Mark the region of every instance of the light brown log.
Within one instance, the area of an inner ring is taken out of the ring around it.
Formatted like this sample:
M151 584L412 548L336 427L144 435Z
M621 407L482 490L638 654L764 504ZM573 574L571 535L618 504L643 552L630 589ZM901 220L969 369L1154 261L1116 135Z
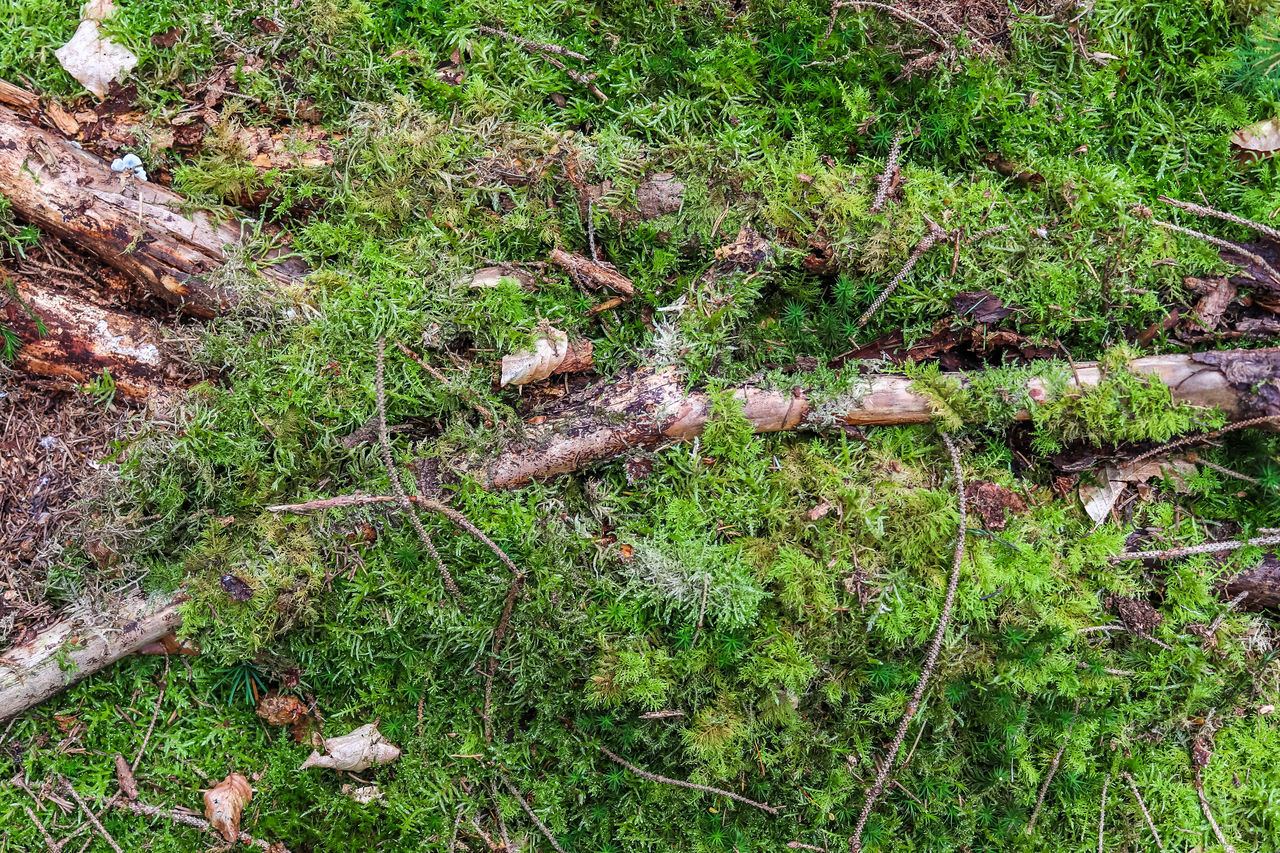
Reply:
M703 392L687 392L685 382L671 369L655 371L639 370L622 376L602 388L589 400L576 402L548 416L547 420L496 456L477 464L459 463L460 472L475 476L488 488L510 488L585 468L621 455L634 448L652 448L672 442L688 441L701 433L710 416L711 398ZM1219 408L1232 420L1280 412L1280 348L1226 351L1190 355L1164 355L1134 360L1129 369L1167 384L1175 399L1192 405ZM757 434L811 428L828 419L848 425L893 425L928 422L932 415L930 399L911 391L912 379L895 375L868 376L842 409L819 412L802 389L774 390L745 386L734 393ZM1071 381L1082 386L1098 385L1103 373L1096 363L1077 364ZM1045 383L1033 378L1026 387L1032 404L1046 400ZM966 381L965 374L951 374L956 381ZM1030 418L1026 410L1019 417Z
M74 609L31 639L0 654L0 722L45 700L120 659L172 632L180 623L181 595L149 600L137 592L103 610Z
M153 324L140 316L103 308L57 290L44 283L27 280L12 280L16 296L0 309L1 320L23 343L14 365L25 372L81 386L109 372L119 395L132 400L141 400L181 386L179 364Z
M159 296L198 317L211 318L235 302L237 295L210 282L209 276L226 262L228 248L242 243L242 226L236 223L217 223L204 212L183 213L186 202L178 195L158 185L112 171L106 162L52 133L40 129L11 110L0 105L0 192L20 217L90 253L145 284ZM276 283L293 283L306 271L295 259L273 266L263 262L259 271Z

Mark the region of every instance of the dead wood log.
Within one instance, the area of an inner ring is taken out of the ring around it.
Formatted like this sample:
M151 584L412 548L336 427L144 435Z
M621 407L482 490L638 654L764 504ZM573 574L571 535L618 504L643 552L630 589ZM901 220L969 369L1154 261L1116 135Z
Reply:
M16 279L12 294L0 293L0 319L24 344L15 357L16 367L26 372L80 386L108 372L119 395L132 400L141 400L181 386L182 369L154 324L137 315L103 308L56 290L43 283Z
M488 488L510 488L588 467L633 450L690 440L701 433L710 416L711 398L703 392L690 392L675 370L636 370L595 391L593 399L571 401L497 456L479 461L457 462L458 472L476 477ZM1196 406L1217 407L1233 420L1280 412L1280 348L1147 357L1135 360L1130 368L1166 384L1176 399ZM836 425L894 425L929 422L932 415L930 399L911 391L912 379L896 375L867 376L839 408L816 406L799 386L785 391L745 386L734 393L757 434ZM1072 381L1080 386L1098 385L1103 374L1096 362L1076 365ZM1027 398L1033 406L1047 397L1044 381L1033 379L1027 384ZM950 376L964 383L965 375L957 373ZM1018 418L1029 419L1030 413L1023 410Z
M31 639L0 654L0 721L28 709L135 651L171 633L181 623L180 606L185 597L179 595L150 600L139 593L132 593L106 610L74 609Z
M209 276L228 260L227 248L243 243L240 224L216 222L203 212L181 213L187 202L171 191L128 174L113 172L104 161L54 134L44 131L6 107L0 107L0 193L9 201L18 216L101 258L104 262L141 281L162 298L201 318L210 318L235 302L236 294L211 282ZM297 282L306 269L294 259L273 265L263 263L261 273L280 285Z
M1280 611L1280 557L1273 553L1265 553L1258 564L1222 582L1216 590L1220 597L1231 601L1243 593L1249 593L1238 605L1238 609L1250 612L1265 610Z

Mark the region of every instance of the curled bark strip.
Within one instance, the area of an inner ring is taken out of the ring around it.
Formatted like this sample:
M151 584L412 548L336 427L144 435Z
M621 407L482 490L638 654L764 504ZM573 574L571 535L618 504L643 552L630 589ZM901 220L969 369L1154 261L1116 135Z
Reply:
M16 298L0 308L0 317L23 344L16 357L16 366L26 372L80 386L108 371L118 392L126 398L140 400L180 386L180 362L173 357L156 328L142 317L97 306L32 281L17 281L15 287Z
M578 283L591 290L609 289L627 298L634 296L635 288L631 280L621 273L610 264L589 259L583 256L556 248L551 251L550 261L564 270Z
M643 370L626 373L599 389L594 398L567 405L496 456L481 461L456 463L460 473L476 476L488 488L509 488L586 468L638 448L652 449L668 443L691 440L702 432L711 414L711 397L704 392L690 392L674 369ZM1280 350L1227 351L1202 355L1166 355L1135 359L1129 369L1168 385L1175 399L1191 405L1220 408L1232 421L1256 415L1270 393L1280 393L1280 354ZM932 416L931 401L911 390L912 379L896 375L869 376L839 411L818 410L801 388L779 390L745 386L733 393L757 434L811 428L827 417L846 425L896 425L928 422ZM1095 386L1103 379L1096 363L1079 363L1071 380L1079 387ZM1047 400L1045 384L1033 378L1025 388L1030 405ZM966 375L957 373L949 378L965 383ZM1029 420L1030 411L1022 411L1017 417Z
M207 277L227 261L226 247L242 243L241 225L216 222L200 211L188 216L179 213L186 201L161 186L111 171L107 163L58 136L42 130L5 107L0 107L0 193L9 201L18 216L100 258L106 263L149 286L157 295L196 316L208 319L235 302L235 294L210 284ZM299 262L288 261L275 266L263 266L262 273L280 284L296 282L306 270Z
M0 721L22 712L140 648L172 632L181 623L180 606L185 599L180 594L151 602L138 592L113 605L109 613L93 613L83 609L74 610L24 644L12 648L0 655Z

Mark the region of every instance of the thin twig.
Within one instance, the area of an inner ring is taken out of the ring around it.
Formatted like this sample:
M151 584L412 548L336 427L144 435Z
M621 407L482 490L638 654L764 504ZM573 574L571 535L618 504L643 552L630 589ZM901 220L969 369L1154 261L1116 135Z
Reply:
M702 629L704 622L705 611L709 587L709 573L704 576L704 581L698 617L694 635L690 643L691 648L696 642Z
M1106 811L1107 795L1111 774L1107 773L1104 779L1104 783L1102 788L1098 834L1098 853L1104 853L1104 840Z
M900 286L923 255L936 244L947 236L947 231L933 224L930 232L919 242L904 265L893 279L861 317L857 324L859 328L865 325L893 292Z
M1178 200L1162 195L1159 200L1204 217L1213 217L1247 227L1274 240L1280 241L1280 230L1233 214L1198 204Z
M899 19L913 23L925 31L938 42L941 47L947 47L945 40L940 32L913 15L899 8L882 3L865 0L842 0L833 4L832 8L833 20L835 11L841 8L851 7L858 9L865 6L882 10Z
M1077 698L1072 715L1069 721L1061 744L1054 756L1039 790L1036 803L1033 809L1026 831L1026 836L1031 836L1034 831L1035 824L1044 802L1048 788L1057 771L1068 744L1071 732L1074 726L1079 710L1081 701Z
M1122 553L1110 558L1111 563L1132 560L1170 560L1192 555L1230 551L1253 546L1262 547L1280 544L1280 536L1275 534L1243 540L1232 540L1203 543L1199 545L1162 550Z
M764 803L754 801L729 791L712 787L666 777L646 771L624 760L606 748L598 745L597 748L613 761L648 781L676 786L727 797L733 800L762 810L774 815L778 814L779 809Z
M1262 481L1205 459L1196 455L1192 455L1191 461L1201 465L1225 476L1255 485L1260 485Z
M1152 223L1160 227L1201 240L1244 257L1266 270L1273 283L1280 286L1280 274L1262 257L1239 244L1192 229L1159 220L1152 219Z
M991 227L978 232L964 240L966 246L980 241L988 237L1008 230L1011 226L1005 225Z
M38 828L46 843L49 849L50 853L60 853L61 849L60 845L56 843L36 814L29 806L24 805L23 807L31 822Z
M396 345L403 353L411 358L449 390L466 400L484 418L504 429L505 425L497 417L493 412L478 402L474 393L468 388L454 384L438 370L429 364L415 352L397 340Z
M1223 612L1218 615L1209 626L1206 633L1210 635L1216 632L1218 628L1229 613L1235 609L1249 594L1248 590L1240 593L1229 602Z
M507 776L502 775L501 780L507 789L516 799L519 804L555 850L559 853L565 853L554 836L532 809Z
M498 657L520 587L525 576L517 571L506 597L503 610L494 635L486 679L482 717L484 726L484 736L487 743L492 738L492 729L490 716L492 685L497 669Z
M819 853L828 853L828 848L809 844L797 841L792 841L787 843L786 848L794 850L801 850L816 851Z
M958 510L958 525L952 569L942 610L916 686L908 701L894 738L880 765L875 781L867 792L863 808L849 842L850 853L861 853L863 831L877 800L882 793L908 729L916 714L933 673L947 629L951 621L954 602L965 554L965 541L967 525L967 503L960 454L950 435L942 432L942 437L951 458L953 473L956 482Z
M514 42L529 51L564 56L586 61L589 57L555 44L535 42L506 32L499 29L483 25L477 25L477 30L486 34L497 36Z
M393 493L421 542L435 560L447 590L461 603L462 599L460 591L444 563L439 553L408 498L394 463L388 434L386 416L385 369L385 339L379 339L377 350L376 381L376 396L378 420L378 429L382 460L390 481Z
M169 671L169 656L166 652L165 659L165 668L162 676L161 689L155 704L151 720L142 742L129 770L136 773L138 767L155 727L167 689L167 682Z
M208 833L216 833L211 827L209 821L200 817L145 804L138 801L125 801L117 804L116 808L129 811L137 815L155 818L165 818L176 824L192 827ZM246 832L240 831L237 839L242 844L255 846L263 850L289 852L280 844L273 845L265 840L256 838Z
M1214 835L1227 853L1237 853L1236 848L1229 842L1215 819L1210 805L1204 793L1200 768L1196 767L1195 775L1195 787L1203 813L1209 823Z
M903 133L899 130L895 135L889 151L885 166L883 171L877 180L877 190L869 212L879 212L885 204L894 173L897 168L900 155Z
M449 843L445 853L453 853L457 842L458 833L465 808L465 804L458 808Z
M496 786L490 783L489 787L494 803L494 815L502 842L502 849L505 851L510 851L514 849L512 845L504 819L503 819Z
M1133 793L1146 822L1153 835L1157 848L1163 853L1165 853L1165 847L1160 837L1144 800L1131 774L1124 770L1121 775L1129 785Z
M87 804L69 781L64 777L58 776L63 790L69 793L79 806L95 829L116 853L123 853L122 849L104 827Z
M1213 440L1227 433L1268 423L1280 421L1280 415L1268 415L1239 421L1209 432L1186 436L1151 449L1126 462L1126 466L1135 466L1155 456L1168 454L1172 451L1192 444Z

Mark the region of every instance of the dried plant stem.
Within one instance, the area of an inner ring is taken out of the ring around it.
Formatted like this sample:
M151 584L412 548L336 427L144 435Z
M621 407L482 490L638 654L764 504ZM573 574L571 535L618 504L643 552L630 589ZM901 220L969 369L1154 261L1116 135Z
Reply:
M1107 795L1110 779L1110 772L1105 777L1101 795L1100 812L1098 834L1098 853L1104 853L1104 842L1106 811Z
M518 571L509 589L494 636L486 678L482 718L484 726L484 736L487 743L492 738L492 729L490 716L492 685L497 670L498 658L518 593L525 576Z
M1165 853L1165 847L1160 837L1144 800L1132 776L1126 771L1121 774L1130 787L1133 793L1145 820L1149 828L1153 835L1157 848L1163 853Z
M378 422L378 433L383 464L389 477L393 494L408 518L419 539L436 562L447 590L461 603L461 594L453 578L445 566L439 553L408 498L394 463L388 433L386 416L385 369L385 339L379 339L377 350L376 381L376 395Z
M788 849L797 850L803 850L816 851L819 853L828 853L828 848L809 844L797 841L791 841L786 844Z
M1233 214L1198 204L1178 200L1162 195L1159 200L1203 217L1213 217L1249 228L1274 240L1280 241L1280 230Z
M71 795L94 828L116 853L123 853L122 849L104 827L93 812L74 787L66 778L59 776L62 789Z
M705 611L709 587L709 574L704 576L703 590L702 592L698 618L694 634L690 644L691 648L696 642L702 629L704 622Z
M530 51L569 57L585 61L589 58L584 55L555 44L535 42L506 32L499 29L483 25L477 25L477 30L483 33L496 36L513 42Z
M1254 478L1202 458L1192 453L1190 460L1191 461L1230 478L1236 479L1254 485L1260 485L1260 481Z
M865 325L874 315L887 299L900 286L923 255L931 248L947 236L947 232L936 225L932 225L930 232L919 242L904 265L893 279L861 317L857 324L859 328Z
M1227 853L1237 853L1236 849L1227 839L1214 817L1212 810L1203 790L1203 783L1199 766L1197 767L1194 786L1196 790L1202 811L1217 839Z
M215 832L211 828L208 820L196 816L169 810L135 801L124 801L116 805L118 809L126 810L140 816L167 819L174 823L195 828L205 832ZM278 851L289 852L280 844L273 845L262 839L256 838L245 832L241 831L237 840L242 844L255 846L263 850L269 850L274 853Z
M1131 560L1168 560L1200 554L1230 551L1253 546L1262 547L1280 544L1280 535L1275 534L1244 540L1233 540L1203 543L1199 545L1162 550L1123 553L1110 558L1112 563Z
M1210 441L1230 432L1262 425L1266 423L1280 422L1280 415L1269 415L1239 421L1209 432L1184 437L1149 450L1128 461L1126 465L1135 466L1153 457L1167 454L1174 450L1190 445L1202 442Z
M957 536L952 569L943 605L933 637L924 661L920 676L907 704L890 747L883 759L874 782L867 792L863 808L849 842L850 853L861 853L863 831L877 800L883 791L907 732L918 710L934 670L946 632L951 620L955 596L965 555L965 538L967 526L967 503L964 492L964 482L959 451L949 435L943 432L942 437L950 456L957 490L958 516Z
M978 232L968 238L963 242L968 245L978 242L990 236L1001 233L1009 229L1009 225L1000 225L991 227Z
M446 849L447 853L453 853L456 847L458 834L465 808L465 804L458 808L455 819L448 847Z
M616 763L648 781L676 786L726 797L738 802L760 809L774 815L778 814L779 809L766 804L751 800L729 791L666 777L646 771L624 760L603 746L597 746L599 750Z
M946 47L945 39L940 32L918 18L903 10L887 4L865 0L840 0L832 4L831 22L826 33L829 35L833 26L837 9L851 7L857 9L868 7L882 10L895 17L914 24L922 29L938 42L941 47Z
M1070 736L1078 714L1081 702L1077 698L1072 715L1069 721L1061 744L1050 764L1049 768L1038 792L1037 799L1026 829L1026 835L1031 836L1034 832L1034 828L1047 793L1048 788L1057 771L1068 744Z
M60 853L61 847L53 839L42 822L32 809L28 806L24 805L23 807L30 820L39 830L45 841L50 853Z
M536 814L509 779L504 774L501 778L504 785L507 789L516 799L519 804L557 853L565 853L554 836Z
M1273 283L1280 286L1280 274L1262 257L1239 244L1192 229L1159 220L1152 219L1154 225L1207 242L1221 249L1225 249L1246 258L1266 270Z
M411 358L432 376L449 390L466 400L472 405L473 409L483 417L500 427L505 429L505 426L494 413L479 402L471 389L456 385L450 381L438 370L429 364L415 352L398 341L397 346L403 353Z
M889 151L884 170L877 180L877 190L869 212L874 213L880 211L886 202L894 174L897 169L901 150L901 145L903 134L899 130L895 135Z

